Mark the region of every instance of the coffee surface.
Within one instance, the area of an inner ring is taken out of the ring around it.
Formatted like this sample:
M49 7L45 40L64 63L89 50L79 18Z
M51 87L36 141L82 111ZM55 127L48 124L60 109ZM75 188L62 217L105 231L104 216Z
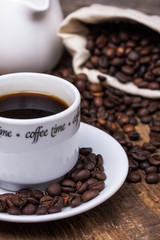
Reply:
M55 96L45 94L41 93L23 92L20 92L16 93L0 96L0 117L10 118L17 119L28 119L39 118L48 116L56 114L68 108L68 105L63 100L58 98Z

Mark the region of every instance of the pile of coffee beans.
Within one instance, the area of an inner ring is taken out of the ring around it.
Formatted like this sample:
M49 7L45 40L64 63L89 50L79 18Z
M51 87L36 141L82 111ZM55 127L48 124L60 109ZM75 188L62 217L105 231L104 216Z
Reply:
M103 160L102 155L93 153L91 148L80 148L78 161L74 167L60 183L54 183L48 186L45 192L38 190L22 189L18 190L15 194L11 193L0 194L0 213L7 213L13 215L21 215L19 214L27 215L31 215L33 214L40 215L56 213L62 211L63 207L69 206L73 208L78 206L82 203L86 202L94 198L99 195L100 191L104 190L105 184L106 174L104 173Z
M101 72L109 75L114 76L122 83L126 83L130 82L134 83L137 87L142 88L147 88L153 90L160 89L160 35L154 31L144 26L137 23L131 23L127 22L120 21L122 22L111 22L95 25L87 25L89 32L87 36L87 44L86 48L90 51L91 55L85 65L89 69L97 69Z
M136 183L141 182L145 174L145 181L149 184L157 184L160 180L160 156L159 152L160 144L160 100L148 99L143 97L130 95L106 85L106 79L99 75L99 83L93 83L89 82L85 74L80 74L74 75L71 68L66 68L59 71L57 74L71 82L78 88L81 94L81 121L92 125L99 128L113 136L122 146L126 152L129 160L129 172L126 181L130 183ZM149 131L148 140L144 141L143 132L139 133L136 127L140 124L144 124Z

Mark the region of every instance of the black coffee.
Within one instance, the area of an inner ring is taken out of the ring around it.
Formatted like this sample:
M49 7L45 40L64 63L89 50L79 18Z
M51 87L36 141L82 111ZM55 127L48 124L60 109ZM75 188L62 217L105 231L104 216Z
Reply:
M55 96L40 93L24 92L19 92L17 93L16 93L0 96L0 115L1 117L18 119L28 119L39 118L48 116L56 114L68 108L69 107L67 103L66 103L61 99L60 99Z

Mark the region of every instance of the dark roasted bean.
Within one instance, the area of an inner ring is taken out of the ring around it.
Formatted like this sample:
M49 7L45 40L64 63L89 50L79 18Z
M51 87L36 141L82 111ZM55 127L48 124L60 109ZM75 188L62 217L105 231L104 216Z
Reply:
M149 159L149 161L152 165L159 166L160 166L160 155L156 154L152 155Z
M79 181L83 181L87 180L90 176L90 171L88 169L84 169L82 170L81 170L75 175L73 179L75 182Z
M7 205L5 201L0 199L0 213L2 213L6 211L7 209Z
M23 207L21 211L22 211L22 214L27 215L31 215L36 213L37 206L31 203L29 203Z
M147 174L152 173L156 173L157 171L157 167L155 166L150 166L146 168L145 171Z
M49 214L58 213L56 212L61 212L62 208L55 206L51 206L52 207L49 207L48 212Z
M155 152L156 151L156 147L154 146L150 143L144 142L142 146L143 149L151 152Z
M105 180L106 178L106 174L104 172L98 171L97 170L92 173L92 177L94 177L98 179L99 180Z
M35 214L38 215L45 215L47 212L47 207L43 207L42 206L38 207Z
M78 181L76 185L77 193L81 193L80 194L86 191L88 187L88 185L87 181L85 182L84 183L79 181L79 183Z
M137 170L139 165L137 161L132 158L129 158L129 169L130 171Z
M13 207L9 207L7 211L8 214L13 215L20 215L21 213L20 209L18 207L12 206Z
M151 165L150 164L148 161L142 161L141 163L140 161L139 168L144 170Z
M135 132L135 128L134 125L130 124L125 124L123 127L124 132L127 133Z
M135 150L133 151L132 151L131 155L135 160L139 161L143 161L147 160L147 154L142 150Z
M88 187L89 190L92 189L90 190L95 189L99 191L99 192L103 190L105 186L104 182L103 181L100 181L93 183L90 185Z
M62 209L63 205L63 197L61 196L54 196L52 200L50 205L51 207L54 206L59 208Z
M80 196L72 195L69 197L69 205L73 208L79 206L81 203L81 197Z
M80 148L79 153L86 156L87 155L88 155L92 152L92 148Z
M42 191L38 190L33 190L32 193L33 197L34 197L39 200L43 195L44 195Z
M62 180L60 184L62 185L60 186L70 187L75 188L76 186L76 184L73 180L69 179L65 179L63 180Z
M139 140L140 136L138 132L132 132L128 134L129 139L133 141L135 141Z
M152 184L157 184L159 181L159 177L158 173L151 172L153 173L149 173L146 177L145 179L147 183Z
M46 191L47 191L47 194L51 196L60 195L61 191L61 188L59 184L55 183L54 183L49 186L48 187Z
M24 206L25 204L26 206L27 200L28 198L32 198L30 197L27 198L25 197L20 196L16 194L12 197L12 202L15 206L20 207Z
M140 174L133 171L134 172L129 172L126 180L128 181L126 182L133 183L137 183L141 181L141 177Z
M32 191L29 189L21 189L17 191L16 194L20 195L22 197L27 197L25 198L30 197L32 196Z
M44 195L40 200L40 205L43 207L49 207L53 198L54 197Z
M83 193L82 196L83 197L81 197L83 202L86 202L94 198L99 195L99 191L95 189L96 190L91 189L93 190L88 190Z

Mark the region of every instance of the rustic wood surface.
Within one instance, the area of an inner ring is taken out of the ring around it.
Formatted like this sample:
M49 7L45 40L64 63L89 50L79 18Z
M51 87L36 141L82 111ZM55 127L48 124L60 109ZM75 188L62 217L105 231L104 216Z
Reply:
M120 190L108 200L99 206L83 214L66 219L45 223L24 224L1 222L0 225L0 240L11 240L15 239L19 240L23 239L24 240L28 239L33 240L37 239L42 240L47 240L51 239L60 240L125 240L160 240L160 183L156 185L150 185L142 181L141 183L133 184L124 183ZM125 8L130 7L134 9L138 9L151 14L160 14L160 0L146 0L142 1L138 0L131 1L125 0L100 0L96 2L110 5L125 7ZM97 1L94 0L61 0L62 7L65 16L69 13L83 6L85 6ZM148 130L142 125L138 127L143 136L142 140L146 140L148 137Z

